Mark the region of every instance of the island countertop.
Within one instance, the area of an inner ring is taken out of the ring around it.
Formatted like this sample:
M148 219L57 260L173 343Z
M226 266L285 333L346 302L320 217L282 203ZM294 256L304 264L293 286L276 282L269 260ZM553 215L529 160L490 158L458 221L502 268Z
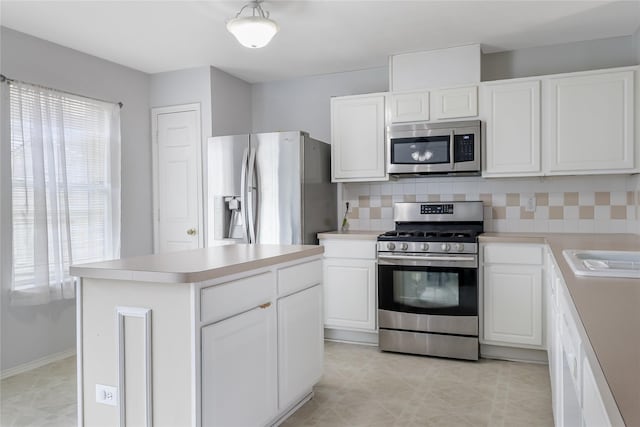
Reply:
M252 244L235 244L170 253L131 257L108 261L93 263L73 265L70 270L71 275L88 278L139 281L145 282L168 283L193 283L213 279L254 269L316 255L321 255L324 251L323 246L307 245L274 245Z

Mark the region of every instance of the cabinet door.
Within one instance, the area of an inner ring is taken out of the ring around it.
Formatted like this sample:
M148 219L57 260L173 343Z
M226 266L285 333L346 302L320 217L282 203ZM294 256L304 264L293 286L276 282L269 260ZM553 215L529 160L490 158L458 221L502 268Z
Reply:
M584 427L608 427L612 425L607 413L593 373L588 361L584 358L582 364L583 370L582 381L583 379L582 392L582 407L583 423Z
M372 331L376 331L376 262L372 261L352 259L336 259L326 258L324 264L325 310L325 326L329 328L346 329L354 329Z
M435 90L431 92L432 100L432 110L433 118L437 120L455 118L472 117L478 115L477 86Z
M388 176L385 172L385 95L370 95L366 96L331 98L331 115L332 137L331 145L332 155L332 182L351 181L364 181L387 180Z
M253 426L266 425L277 412L277 343L275 306L271 306L264 308L257 308L205 327L201 329L202 361L202 426Z
M484 266L484 340L511 345L523 344L533 346L543 346L542 337L541 271L541 266L519 265L505 265L497 264Z
M626 71L549 79L546 83L548 95L545 99L545 107L548 113L549 170L550 174L564 174L577 171L592 173L602 173L634 169L634 104L633 71Z
M516 83L488 84L483 87L483 108L486 121L485 160L485 169L482 175L518 176L542 174L540 156L540 81L535 81Z
M429 92L416 92L414 93L392 94L389 101L390 119L391 123L418 121L425 121L429 120Z
M278 352L279 386L279 409L282 410L296 401L316 383L320 380L323 370L323 336L322 285L318 285L299 292L279 300L278 305Z

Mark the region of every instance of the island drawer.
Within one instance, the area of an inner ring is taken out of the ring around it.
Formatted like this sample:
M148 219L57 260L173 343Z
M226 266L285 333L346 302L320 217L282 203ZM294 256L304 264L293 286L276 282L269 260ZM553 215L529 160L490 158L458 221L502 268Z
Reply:
M322 260L315 260L305 263L296 265L278 270L278 297L284 296L320 283L322 280Z
M200 320L204 323L210 323L221 320L254 308L260 305L271 302L275 291L275 284L274 275L271 271L219 284L201 289L200 294Z

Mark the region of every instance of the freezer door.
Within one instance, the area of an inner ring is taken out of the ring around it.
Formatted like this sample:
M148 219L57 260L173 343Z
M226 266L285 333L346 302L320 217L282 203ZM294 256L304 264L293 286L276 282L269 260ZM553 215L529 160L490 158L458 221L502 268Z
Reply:
M249 134L242 135L215 137L208 138L208 156L207 171L208 175L207 190L208 194L207 201L207 247L230 241L247 242L246 226L242 210L244 209L242 188L243 176L246 172L249 150Z
M251 152L249 156L248 179L249 186L247 207L250 215L249 222L249 227L255 229L255 243L270 244L302 244L302 211L301 188L302 173L301 166L301 132L279 132L252 135L250 140Z

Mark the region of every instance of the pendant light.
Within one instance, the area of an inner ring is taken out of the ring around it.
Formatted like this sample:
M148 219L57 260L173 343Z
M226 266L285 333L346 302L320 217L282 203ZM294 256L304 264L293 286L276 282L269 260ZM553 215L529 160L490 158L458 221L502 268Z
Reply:
M263 0L257 0L249 3L242 7L236 16L227 23L227 28L229 32L235 36L239 43L248 48L262 48L268 44L279 29L277 23L269 18L269 13L264 11L260 4ZM242 12L248 8L252 8L252 15L241 17Z

